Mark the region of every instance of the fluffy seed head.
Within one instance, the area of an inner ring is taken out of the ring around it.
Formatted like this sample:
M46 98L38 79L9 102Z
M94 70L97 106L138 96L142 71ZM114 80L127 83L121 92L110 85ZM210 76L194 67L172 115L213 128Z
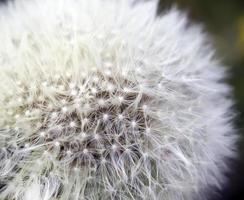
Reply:
M226 157L232 156L234 139L232 127L229 122L232 117L229 109L232 103L228 98L229 88L221 81L224 76L224 71L213 56L213 50L199 26L189 26L185 16L175 9L156 17L156 1L110 0L57 0L53 1L19 0L1 8L0 17L0 90L0 199L21 200L82 199L169 199L193 199L207 186L220 186L223 181L224 161Z

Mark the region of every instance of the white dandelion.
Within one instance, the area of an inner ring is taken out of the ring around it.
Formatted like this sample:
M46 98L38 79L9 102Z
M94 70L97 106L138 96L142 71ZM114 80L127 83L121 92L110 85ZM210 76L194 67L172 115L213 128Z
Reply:
M223 173L226 169L226 158L234 156L234 146L235 138L231 124L232 114L230 108L233 102L228 99L230 88L221 81L225 76L223 68L216 59L207 38L199 26L189 25L185 15L174 8L160 16L156 15L157 1L109 0L42 0L19 0L1 7L0 18L0 153L0 199L19 200L49 200L53 199L66 200L132 199L136 200L143 199L165 200L203 198L202 191L208 187L221 186L224 181Z

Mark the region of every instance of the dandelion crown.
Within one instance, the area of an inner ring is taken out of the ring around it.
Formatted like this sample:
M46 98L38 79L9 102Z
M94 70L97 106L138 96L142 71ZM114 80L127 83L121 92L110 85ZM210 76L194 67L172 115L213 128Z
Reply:
M230 110L232 103L228 98L230 88L221 81L225 76L223 68L214 57L213 50L200 26L189 25L185 15L176 9L172 9L160 16L156 16L157 1L107 0L17 0L0 8L0 90L0 199L19 200L102 200L110 199L119 200L163 200L203 198L201 191L208 186L221 186L224 180L223 173L226 168L224 160L233 155L234 138L231 123L232 114Z

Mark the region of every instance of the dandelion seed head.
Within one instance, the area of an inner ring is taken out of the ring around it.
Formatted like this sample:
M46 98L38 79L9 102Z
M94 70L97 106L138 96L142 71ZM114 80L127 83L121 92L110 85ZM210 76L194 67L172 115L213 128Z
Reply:
M71 1L62 0L50 1L46 0L40 1L36 0L24 1L15 1L13 7L8 5L2 8L7 10L0 14L1 39L0 54L0 170L1 189L0 199L18 200L23 199L112 199L201 199L201 191L210 186L221 186L224 179L225 158L233 157L235 139L231 122L232 114L230 110L232 103L228 98L230 88L221 81L225 76L222 67L214 57L212 47L205 44L208 39L199 27L189 24L187 18L180 11L173 9L161 16L156 15L156 0L134 2L134 0L116 1L109 0Z

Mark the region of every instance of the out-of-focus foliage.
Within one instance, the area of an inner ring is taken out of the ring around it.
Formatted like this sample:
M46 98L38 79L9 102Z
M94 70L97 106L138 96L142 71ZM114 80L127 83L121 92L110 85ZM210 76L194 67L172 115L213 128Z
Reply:
M242 56L244 57L244 14L243 14L238 21L238 48L240 49L241 55Z
M204 26L207 32L209 32L214 44L217 49L217 55L221 58L223 63L227 68L230 73L229 83L233 86L234 97L236 103L235 108L238 114L236 118L236 129L241 138L239 146L239 160L233 164L233 170L234 174L230 174L230 183L221 193L223 194L217 199L240 200L244 200L244 125L244 0L160 0L160 8L159 12L174 5L176 5L187 12L192 20L198 23L202 23Z

